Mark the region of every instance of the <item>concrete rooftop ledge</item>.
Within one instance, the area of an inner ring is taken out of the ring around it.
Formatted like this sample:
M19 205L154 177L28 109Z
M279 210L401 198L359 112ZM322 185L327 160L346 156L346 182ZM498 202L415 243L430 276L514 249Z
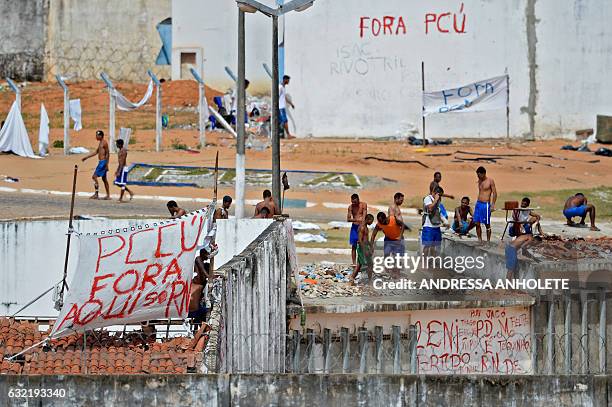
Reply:
M484 292L472 292L465 294L454 292L430 292L399 296L361 297L309 298L303 300L306 313L350 313L427 310L466 308L487 308L496 307L529 306L534 304L534 298L526 294L502 292L482 291ZM295 309L299 312L299 307L296 305Z

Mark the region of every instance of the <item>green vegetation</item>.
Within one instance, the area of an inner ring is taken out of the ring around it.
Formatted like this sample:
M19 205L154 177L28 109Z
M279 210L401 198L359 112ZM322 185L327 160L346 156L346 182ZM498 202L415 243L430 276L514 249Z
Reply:
M188 146L186 144L180 143L180 140L176 138L172 140L172 144L171 145L173 149L178 150L187 150L188 148Z
M136 141L136 137L132 136L129 140L128 145L132 145L136 144L137 140Z
M64 147L64 143L63 140L55 140L54 142L53 140L52 147L55 148L62 148Z
M188 169L178 168L174 168L153 167L144 175L142 179L145 181L150 182L157 181L158 177L162 175L164 171L168 170L172 170L179 171L183 175L190 176L207 175L211 173L209 169L201 167L196 167ZM138 169L143 167L135 166L134 169Z
M309 186L316 186L320 184L331 183L335 183L342 182L345 187L351 187L355 188L357 187L361 187L361 184L357 178L354 174L341 174L331 172L333 173L327 173L312 179L304 182L303 184ZM341 178L340 182L337 178Z
M236 173L234 169L229 169L225 171L224 171L219 178L219 183L233 183Z
M146 181L151 182L156 181L159 176L163 174L164 169L159 167L153 167L143 178L143 180Z

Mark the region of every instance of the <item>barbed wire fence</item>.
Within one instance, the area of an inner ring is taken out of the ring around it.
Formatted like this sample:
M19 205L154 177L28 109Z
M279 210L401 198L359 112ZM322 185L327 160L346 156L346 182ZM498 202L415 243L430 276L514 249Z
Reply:
M598 342L605 339L596 334L587 337L578 333L572 334L556 333L550 334L540 333L493 338L506 343L524 342L529 348L520 350L507 349L503 352L491 352L486 344L490 337L480 336L475 347L455 353L431 353L421 345L417 345L415 334L408 331L401 332L398 327L393 327L392 333L383 333L380 327L374 330L361 329L351 332L346 328L333 332L327 329L321 334L309 330L305 332L295 331L283 336L287 344L286 373L313 373L320 374L343 373L378 374L455 374L518 375L547 374L610 374L612 370L604 365L604 371L597 361L600 355L588 346L590 341ZM270 335L258 334L224 339L233 346L256 349L271 341ZM257 364L258 358L251 358L249 371L240 371L244 373L267 371L267 366ZM550 338L554 347L551 359L547 359L545 347ZM544 350L544 354L535 353L536 349ZM572 344L570 350L566 347L568 340Z

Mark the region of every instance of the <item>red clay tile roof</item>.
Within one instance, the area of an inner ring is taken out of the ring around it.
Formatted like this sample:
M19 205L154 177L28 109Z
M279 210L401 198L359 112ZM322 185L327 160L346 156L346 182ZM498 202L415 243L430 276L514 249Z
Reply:
M203 350L208 339L207 331L208 326L204 325L196 334L194 338L177 337L158 343L153 337L145 337L140 331L117 335L113 335L106 331L98 331L85 334L86 347L81 333L51 341L48 347L39 346L10 362L4 358L15 354L45 338L48 332L39 332L39 323L4 318L0 318L0 374L109 374L184 373L195 372L203 360Z

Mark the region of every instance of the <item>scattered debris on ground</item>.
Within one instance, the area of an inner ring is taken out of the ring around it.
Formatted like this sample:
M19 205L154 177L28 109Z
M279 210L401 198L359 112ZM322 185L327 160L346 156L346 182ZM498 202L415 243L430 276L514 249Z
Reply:
M544 258L548 260L558 259L567 260L590 259L612 259L612 237L590 238L567 238L557 235L548 235L543 237L542 244L531 246L528 250L530 254L537 258Z
M418 160L404 160L388 159L377 157L372 156L368 156L363 158L366 160L375 160L384 162L401 163L415 163L420 165L424 167L425 168L430 168L430 167Z
M300 289L303 296L309 298L321 298L342 297L357 296L361 295L363 291L363 287L357 286L351 286L348 279L353 270L351 265L344 264L322 263L320 264L309 264L301 266L297 284Z

